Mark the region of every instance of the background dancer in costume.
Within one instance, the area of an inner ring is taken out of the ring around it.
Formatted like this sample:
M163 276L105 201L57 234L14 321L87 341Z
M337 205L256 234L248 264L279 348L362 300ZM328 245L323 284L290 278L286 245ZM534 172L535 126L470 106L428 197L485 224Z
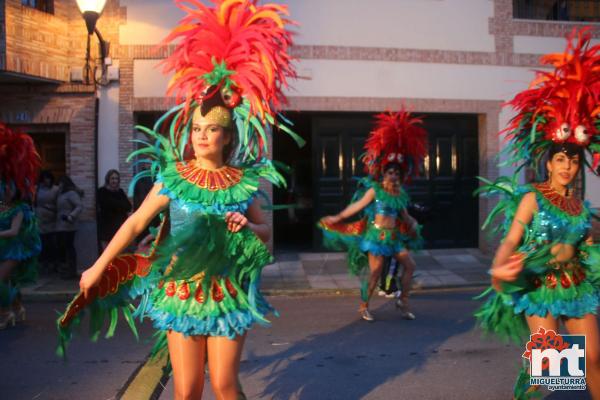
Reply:
M510 103L518 113L504 132L509 140L507 151L511 161L520 164L517 172L525 165L540 166L542 157L546 156L547 181L530 185L516 186L517 174L512 178L504 177L479 189L484 194L500 194L503 198L489 216L485 226L501 213L505 214L503 242L498 249L491 269L492 287L481 296L488 300L475 314L484 329L513 340L520 345L527 342L529 334L538 332L539 328L557 331L561 320L570 334L586 335L586 363L587 385L593 398L600 399L600 338L596 315L600 292L600 247L593 244L590 236L591 214L587 204L575 197L570 186L585 165L585 150L593 154L594 163L599 161L600 137L597 130L600 88L600 75L598 71L600 46L589 47L589 29L571 35L565 54L544 55L541 63L555 67L553 72L539 72L530 89L520 92ZM514 389L515 398L524 399L536 395L536 387L529 387L528 367L524 364Z
M323 232L326 245L333 248L348 248L348 260L351 273L361 277L361 304L358 310L365 321L374 321L374 317L370 312L368 306L381 274L385 257L395 257L397 261L403 265L404 271L401 279L402 293L396 304L405 319L415 319L414 314L409 310L408 299L412 275L416 266L408 251L422 247L420 227L406 210L410 199L400 185L412 175L416 173L428 149L425 129L420 126L422 119L413 117L406 110L396 113L384 113L376 116L376 124L365 145L366 152L362 159L370 176L359 181L359 188L354 197L355 201L337 215L324 217L319 225ZM364 218L348 225L340 222L364 210ZM370 271L368 279L364 277L367 265Z
M14 131L0 123L0 329L4 329L8 326L14 326L15 322L25 321L25 309L21 301L20 287L26 284L33 283L37 275L37 257L41 250L41 243L34 213L31 207L26 201L31 201L34 192L40 165L40 159L35 149L33 141L27 134Z
M291 33L284 28L288 23L286 6L270 4L260 6L254 1L215 1L213 8L194 1L195 9L184 8L189 14L166 41L176 41L174 53L166 60L167 71L176 71L170 89L185 96L180 104L162 117L153 130L140 128L158 142L132 153L154 156L151 167L136 178L153 175L156 184L138 210L123 224L95 264L81 275L81 292L58 322L63 341L71 336L71 326L80 316L77 310L87 305L95 316L91 326L98 332L104 314L111 313L111 336L116 320L116 309L120 308L132 326L132 316L128 310L133 297L143 296L136 314L150 317L160 333L156 350L168 346L176 399L200 398L203 392L205 363L208 362L211 385L218 399L236 399L241 395L237 378L246 333L254 323L269 324L265 317L272 309L259 291L261 269L272 259L265 243L270 236L270 230L257 200L259 178L264 178L275 184L283 184L284 180L267 158L266 125L275 125L284 130L289 129L275 121L275 108L283 99L281 88L294 74L287 51L291 43ZM166 215L147 258L139 254L116 257L156 216L165 209L169 210L170 232L166 231ZM159 133L167 127L166 137Z

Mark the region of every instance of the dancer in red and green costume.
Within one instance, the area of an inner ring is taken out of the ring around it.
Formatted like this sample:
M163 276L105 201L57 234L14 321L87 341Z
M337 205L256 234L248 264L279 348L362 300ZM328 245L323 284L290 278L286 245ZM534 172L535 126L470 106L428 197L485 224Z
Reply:
M419 224L408 214L409 195L402 189L402 183L417 173L420 165L428 150L426 131L420 126L422 120L405 111L394 113L383 113L376 116L376 124L365 144L365 153L362 159L369 176L360 180L359 187L352 203L337 215L324 217L319 224L327 246L336 249L347 249L350 272L361 279L361 303L359 311L364 320L371 322L375 320L369 309L369 301L378 283L386 257L394 257L403 265L404 269L401 281L402 293L396 304L405 319L415 319L414 314L410 311L408 300L412 276L415 268L415 263L408 251L423 247ZM345 219L349 218L361 212L361 220L351 223L341 223ZM371 271L367 278L367 270Z
M169 90L179 98L179 104L160 118L153 129L139 127L156 143L146 143L130 157L147 155L151 166L135 178L151 176L156 183L141 206L121 227L98 260L82 276L80 283L81 292L58 321L63 351L82 309L91 309L91 333L98 334L107 316L111 322L107 336L113 334L120 309L133 329L135 317L149 317L159 332L155 352L168 348L176 398L202 398L205 368L207 362L212 386L217 398L234 399L242 396L238 378L242 349L247 332L254 323L268 325L266 314L273 310L259 291L261 269L272 260L267 247L270 231L258 200L260 177L279 185L286 183L267 157L267 131L271 127L292 133L277 119L276 108L285 100L281 91L288 78L295 76L288 50L291 43L286 6L273 4L257 5L256 1L215 0L210 7L198 1L177 2L188 15L166 40L175 49L165 62L166 72L175 72ZM158 213L162 216L162 224L149 251L145 254L119 255L140 234ZM141 298L135 313L130 312L132 300Z
M506 150L509 162L519 165L513 178L501 177L495 183L482 179L486 184L478 190L483 195L500 195L501 199L483 226L490 224L498 215L504 214L504 223L498 227L504 237L496 253L491 270L492 286L481 296L487 300L475 315L483 329L514 341L522 347L540 328L557 331L561 321L569 334L586 335L586 363L587 385L593 398L600 399L600 336L596 314L600 301L600 247L593 243L590 235L591 213L588 205L574 195L571 185L587 163L585 153L591 153L595 171L600 155L599 115L600 109L600 46L590 46L591 32L585 29L570 36L565 53L545 55L540 61L554 70L539 73L528 89L518 94L509 103L517 113L503 133L509 139ZM538 397L537 388L529 386L528 365L523 365L513 395L518 399ZM546 168L546 180L522 186L517 185L518 173L525 166Z
M0 123L0 330L25 320L25 309L21 301L20 289L23 285L34 283L37 276L37 257L41 250L41 242L34 213L27 201L31 201L35 192L35 185L41 162L31 137Z

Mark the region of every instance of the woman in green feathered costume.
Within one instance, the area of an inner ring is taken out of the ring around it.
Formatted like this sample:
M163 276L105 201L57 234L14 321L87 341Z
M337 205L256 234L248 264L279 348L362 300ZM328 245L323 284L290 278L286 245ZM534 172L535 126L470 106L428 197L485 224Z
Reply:
M120 228L97 261L81 275L81 292L58 322L62 352L71 335L71 329L80 319L79 310L86 308L91 311L91 331L97 337L106 316L111 317L107 336L113 335L119 310L134 330L133 316L149 317L160 334L154 353L167 345L173 374L175 399L202 398L206 362L210 373L211 385L218 399L244 399L238 379L242 349L247 332L254 323L267 324L266 314L273 310L259 291L261 269L272 260L266 244L271 232L257 200L260 177L278 185L286 183L267 158L267 129L274 126L291 134L288 128L275 121L275 106L283 100L282 90L286 78L295 75L287 52L292 34L285 29L286 6L274 4L258 5L252 0L242 2L215 0L210 7L200 2L181 6L188 14L167 40L176 42L173 52L165 62L168 71L176 72L169 88L183 95L179 105L164 115L152 130L139 127L157 142L134 152L130 157L146 155L153 159L150 168L137 175L154 177L154 186L140 207ZM148 256L120 254L159 212L164 218ZM141 297L135 313L131 313L131 301Z
M362 319L371 322L375 320L368 307L370 299L378 283L383 267L385 257L395 257L404 268L401 280L402 292L396 304L405 319L411 320L416 318L407 305L415 263L408 250L416 250L422 247L420 227L407 211L409 197L400 184L417 172L423 158L427 152L426 130L419 126L421 119L412 117L409 112L403 111L397 113L384 113L376 115L376 124L365 145L366 152L363 158L367 170L371 176L361 180L353 203L336 215L324 217L318 225L323 233L325 244L333 249L348 249L348 262L351 273L361 278L361 303L359 310ZM360 221L347 224L340 222L361 212L365 215ZM370 273L367 280L363 275L368 266Z
M543 57L542 62L556 67L553 72L539 72L534 85L529 89L518 94L510 103L518 112L506 131L509 141L506 149L509 162L540 166L542 157L546 156L547 181L523 186L516 185L517 174L513 179L501 178L495 182L489 182L477 191L486 195L501 195L501 200L489 216L484 227L498 215L504 212L506 222L498 228L505 234L496 253L491 270L492 286L481 297L487 300L475 315L483 329L525 346L530 334L539 336L545 341L557 332L561 321L570 334L586 335L586 374L587 386L593 398L600 399L600 336L596 315L600 299L600 247L591 242L591 212L588 204L574 196L570 186L585 164L584 149L598 158L597 100L600 89L597 69L599 46L588 48L590 37L588 31L584 30L571 37L567 53ZM514 398L525 399L540 396L535 386L530 387L528 366L525 361L514 388Z
M0 330L25 320L25 309L21 301L20 288L25 285L34 283L37 276L37 257L41 250L41 243L35 215L31 207L26 201L31 199L35 190L35 184L40 165L40 158L36 151L32 138L24 133L15 131L0 122Z

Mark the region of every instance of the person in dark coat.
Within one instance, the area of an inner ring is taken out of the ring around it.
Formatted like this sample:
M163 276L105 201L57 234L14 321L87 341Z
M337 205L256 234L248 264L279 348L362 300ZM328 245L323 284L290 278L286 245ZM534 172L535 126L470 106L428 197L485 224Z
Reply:
M126 194L120 186L120 173L114 169L110 169L105 176L105 185L98 189L97 194L98 226L98 239L101 246L101 250L105 249L107 245L119 228L127 218L132 209L132 206Z

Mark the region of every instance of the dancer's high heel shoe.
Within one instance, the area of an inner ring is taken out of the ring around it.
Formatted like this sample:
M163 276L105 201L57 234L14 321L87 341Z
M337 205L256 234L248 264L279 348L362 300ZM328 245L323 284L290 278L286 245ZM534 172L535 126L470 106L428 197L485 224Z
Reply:
M24 306L23 305L19 305L21 306L13 310L13 314L14 312L16 322L24 322L26 319L26 310Z
M408 305L400 299L397 299L395 304L397 309L399 309L402 317L403 318L407 320L415 320L416 316L412 313L408 307Z
M3 330L10 326L14 327L16 322L15 314L11 311L6 312L1 315L0 316L0 330Z

